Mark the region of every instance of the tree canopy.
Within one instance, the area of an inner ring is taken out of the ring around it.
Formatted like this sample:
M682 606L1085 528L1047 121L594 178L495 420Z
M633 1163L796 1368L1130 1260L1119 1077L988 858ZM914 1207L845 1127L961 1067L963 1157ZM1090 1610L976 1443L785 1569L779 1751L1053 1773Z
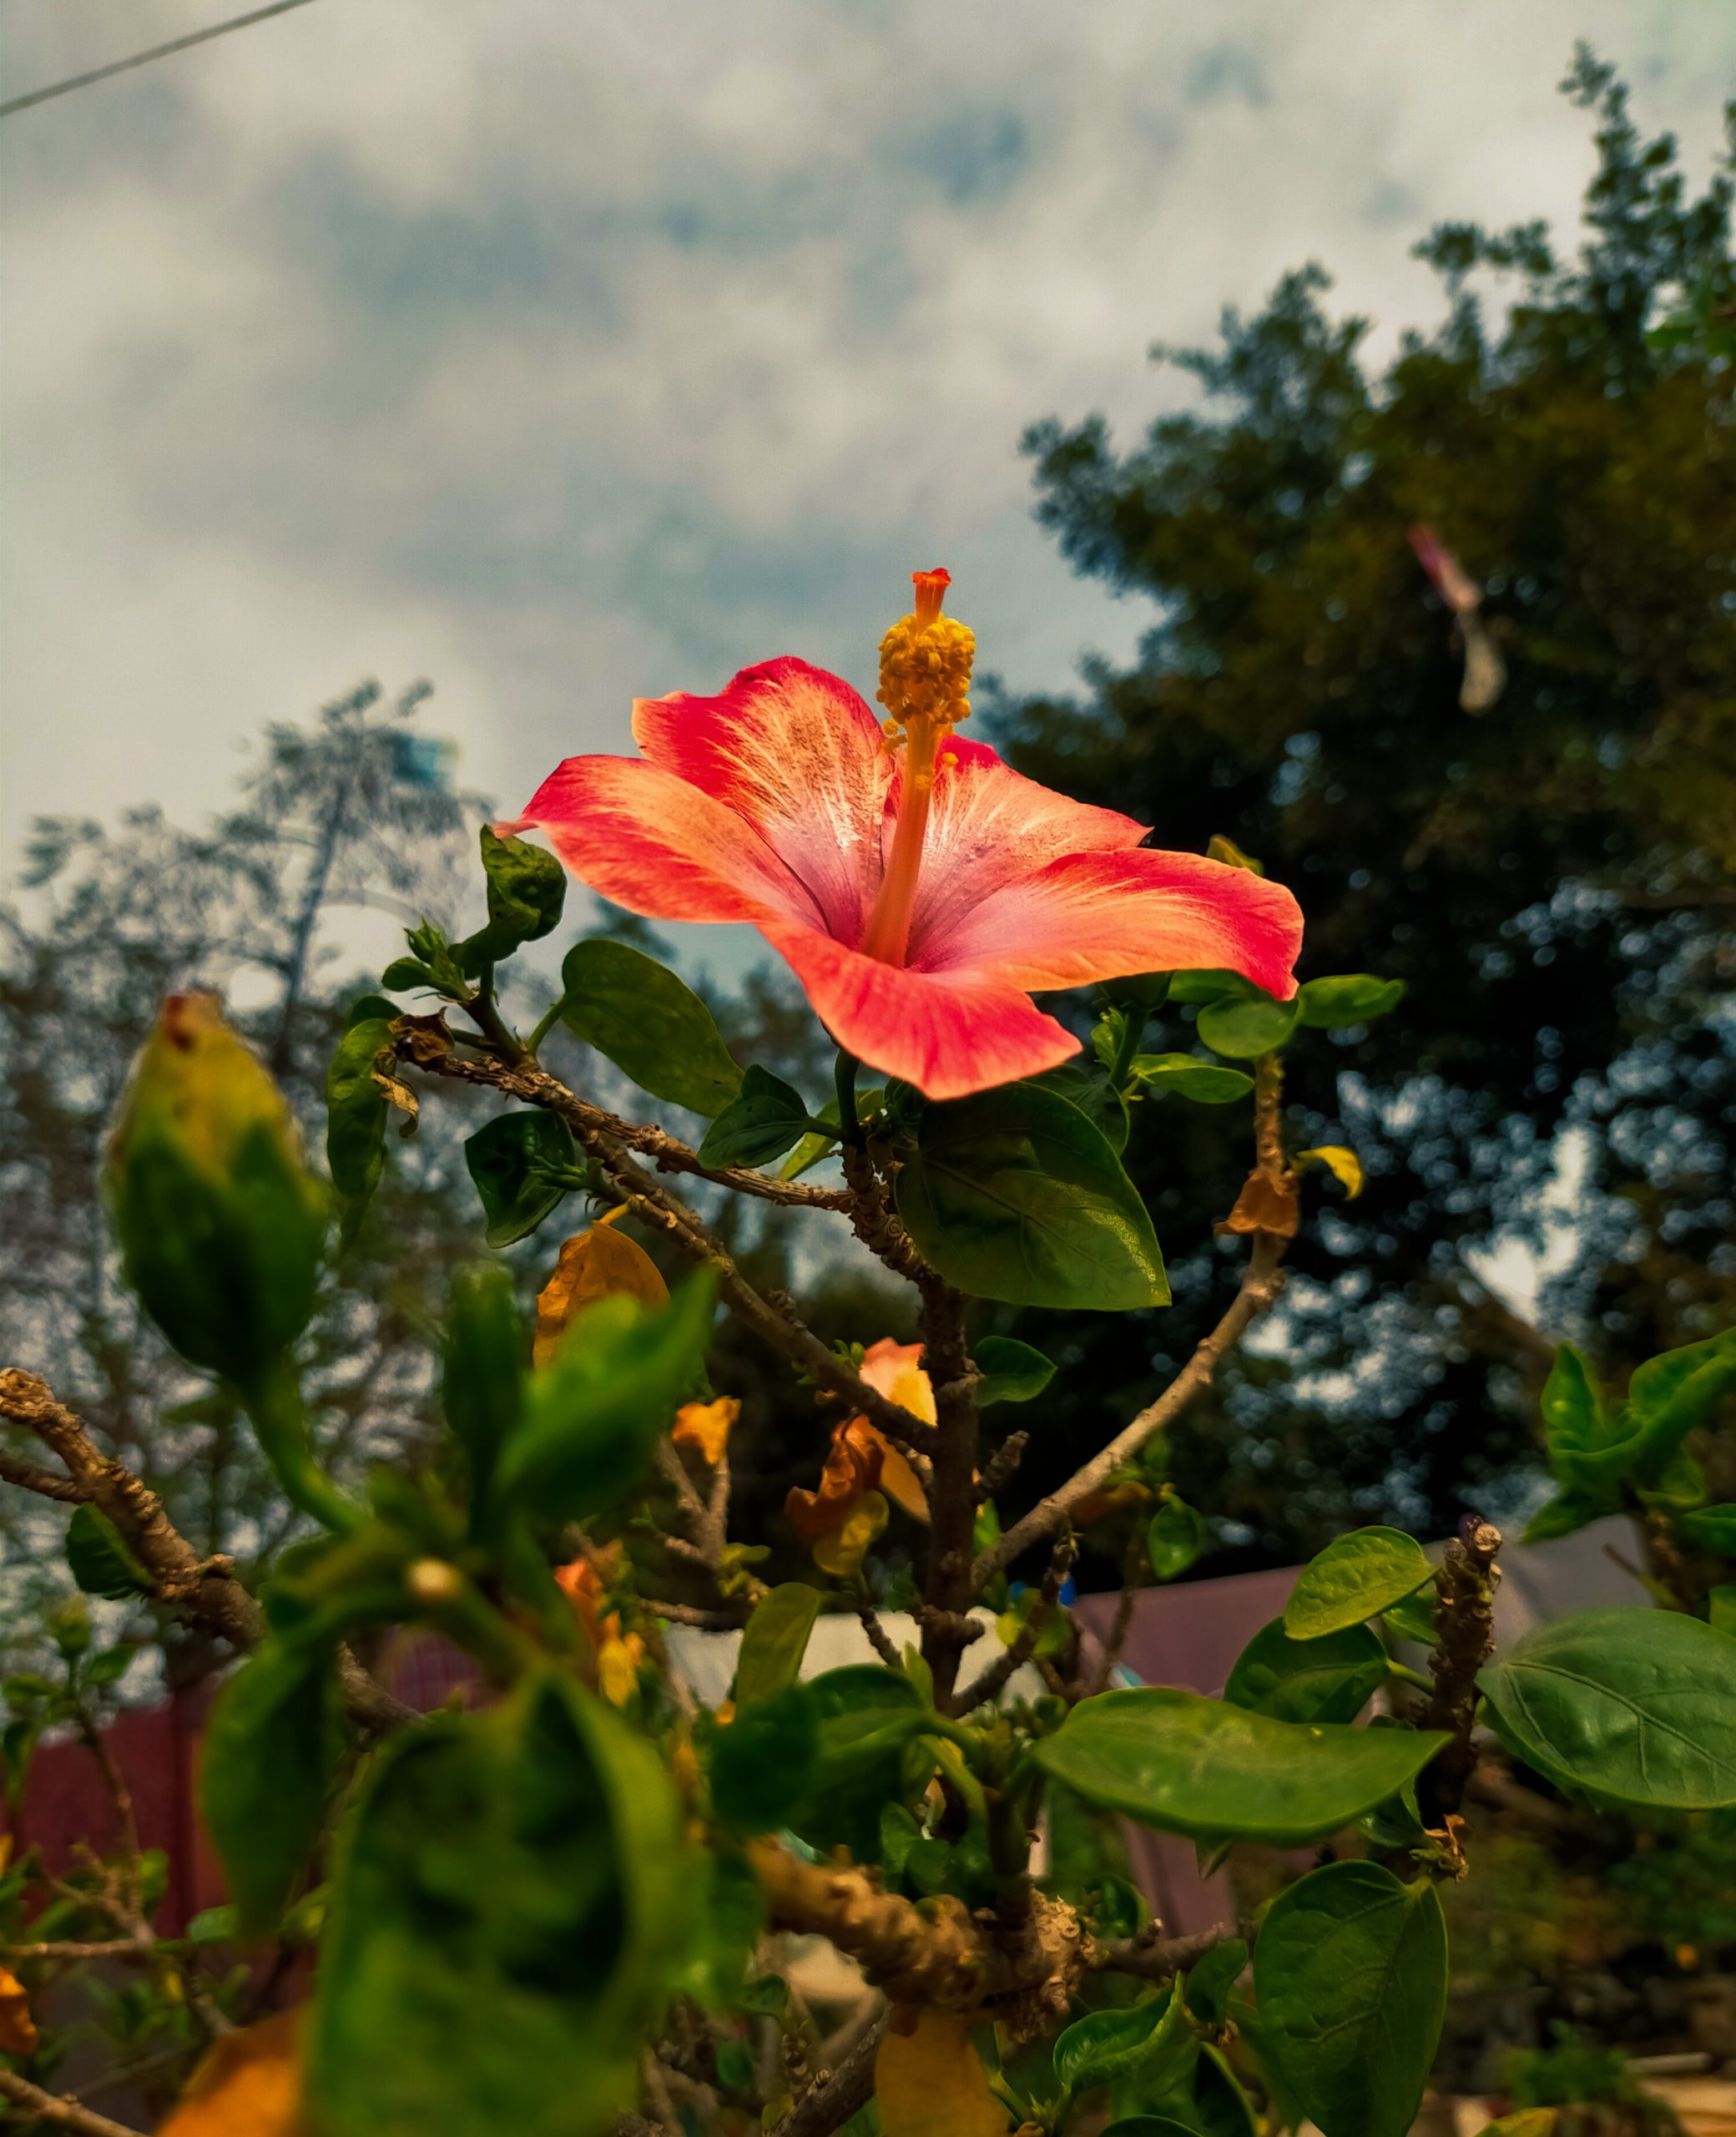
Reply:
M1163 845L1229 830L1304 902L1306 973L1367 968L1407 983L1396 1013L1290 1051L1288 1097L1307 1139L1356 1147L1368 1181L1294 1255L1290 1363L1255 1367L1175 1456L1189 1488L1237 1511L1253 1548L1289 1557L1362 1508L1440 1533L1473 1495L1530 1458L1529 1404L1548 1346L1488 1287L1490 1243L1510 1238L1548 1255L1542 1321L1584 1329L1611 1371L1723 1325L1736 1290L1732 1230L1731 919L1736 910L1736 578L1729 175L1693 190L1670 137L1644 138L1613 70L1581 48L1563 88L1595 116L1597 157L1577 254L1535 222L1500 233L1446 224L1416 248L1443 277L1446 316L1377 371L1365 354L1369 321L1332 316L1320 266L1288 274L1256 316L1225 311L1214 347L1153 351L1197 378L1204 399L1120 450L1100 417L1032 427L1041 518L1074 567L1158 608L1133 666L1092 665L1077 698L1002 698L997 732L1021 769L1151 821ZM1062 1354L1079 1437L1173 1366L1202 1331L1206 1269L1178 1270L1173 1310L1034 1331ZM1163 1230L1187 1238L1234 1192L1235 1162L1190 1119L1185 1151L1160 1119L1135 1127L1131 1159ZM1448 550L1481 601L1459 623L1406 537ZM1506 674L1494 703L1465 709L1467 636ZM1165 1045L1186 1043L1192 1009L1173 1012Z

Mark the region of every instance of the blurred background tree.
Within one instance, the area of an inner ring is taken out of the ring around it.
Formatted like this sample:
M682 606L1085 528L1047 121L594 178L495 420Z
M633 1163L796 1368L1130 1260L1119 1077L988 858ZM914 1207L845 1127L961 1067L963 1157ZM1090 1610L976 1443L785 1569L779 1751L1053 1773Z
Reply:
M1668 139L1643 139L1614 73L1582 48L1563 88L1596 115L1597 158L1577 256L1561 257L1544 227L1440 226L1416 250L1445 280L1446 318L1375 373L1363 355L1368 321L1330 316L1319 266L1287 275L1257 317L1225 311L1216 348L1153 352L1199 379L1204 406L1158 420L1124 453L1098 417L1031 429L1042 518L1075 568L1158 607L1137 666L1088 668L1081 699L1000 697L992 723L1011 760L1032 775L1153 821L1164 846L1226 831L1297 892L1309 919L1303 974L1369 970L1409 983L1396 1014L1294 1049L1289 1093L1301 1140L1350 1142L1364 1157L1367 1191L1305 1225L1282 1323L1188 1422L1172 1452L1178 1487L1235 1521L1227 1537L1244 1563L1298 1559L1353 1519L1385 1518L1438 1535L1476 1495L1522 1493L1549 1336L1582 1328L1611 1372L1727 1325L1736 1306L1732 1153L1736 893L1736 331L1728 174L1693 195ZM1175 1268L1176 1306L1149 1319L1022 1316L1019 1331L1056 1356L1077 1427L1027 1457L1020 1489L1033 1494L1161 1386L1210 1322L1229 1243ZM1131 1144L1135 1170L1178 1255L1226 1210L1244 1166L1239 1130L1190 1109L1183 1139L1154 1107ZM1410 528L1431 528L1484 594L1472 629L1506 678L1494 703L1461 705L1466 636L1412 552ZM1547 1260L1535 1328L1486 1285L1489 1250L1505 1240ZM1518 294L1492 326L1482 296L1489 280ZM1163 1045L1187 1045L1192 1012L1169 1012Z
M154 807L131 811L113 833L88 821L39 821L23 872L24 902L0 909L0 1300L8 1361L39 1373L92 1424L107 1449L144 1475L199 1547L255 1564L285 1541L294 1523L228 1402L179 1362L120 1286L96 1185L103 1142L127 1071L167 992L218 989L289 1091L314 1149L323 1145L325 1068L356 980L357 948L343 947L343 914L440 915L474 872L469 851L481 804L452 791L442 746L416 730L425 685L387 700L370 683L325 709L310 725L272 725L233 811L199 833L177 829ZM416 1433L428 1414L435 1328L452 1263L476 1252L475 1205L448 1121L400 1149L353 1253L353 1284L330 1288L310 1340L317 1369L316 1429L351 1467ZM42 1594L67 1585L55 1518L19 1530L33 1517L8 1494L8 1622L28 1626ZM204 1659L179 1631L169 1634L170 1672L198 1673Z

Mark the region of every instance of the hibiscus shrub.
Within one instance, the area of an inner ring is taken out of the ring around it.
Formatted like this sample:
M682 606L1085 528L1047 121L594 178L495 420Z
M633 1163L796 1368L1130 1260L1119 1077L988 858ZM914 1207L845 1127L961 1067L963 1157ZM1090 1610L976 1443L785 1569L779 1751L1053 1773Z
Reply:
M1617 1402L1563 1349L1543 1402L1557 1494L1537 1523L1550 1535L1623 1507L1645 1513L1663 1602L1572 1616L1493 1651L1498 1532L1472 1519L1437 1564L1395 1529L1354 1530L1319 1555L1215 1697L1115 1681L1118 1640L1083 1642L1065 1602L1078 1535L1129 1536L1128 1586L1186 1572L1205 1528L1163 1478L1163 1435L1278 1291L1307 1195L1358 1191L1355 1154L1286 1145L1284 1050L1390 1011L1400 988L1365 973L1294 979L1303 925L1294 899L1224 839L1206 856L1153 851L1139 823L1038 787L953 730L967 712L971 643L931 572L881 645L881 721L845 683L790 659L745 671L721 696L641 703L638 757L569 760L515 823L482 832L487 922L457 943L426 925L351 1015L329 1075L328 1187L306 1168L282 1095L206 997L171 999L139 1063L111 1144L108 1190L128 1281L169 1341L239 1402L308 1534L282 1553L259 1597L192 1547L41 1383L7 1373L3 1407L58 1463L7 1459L12 1483L73 1505L67 1552L78 1584L100 1597L146 1597L245 1654L211 1713L199 1786L231 1905L179 1943L153 1939L145 1857L86 1858L32 1922L30 1858L8 1875L1 2089L23 2114L86 2131L122 2126L48 2091L54 2070L27 2008L58 1968L97 1956L147 1968L189 2038L224 2035L165 2128L340 2137L583 2137L613 2129L998 2137L1012 2130L1237 2137L1309 2119L1328 2137L1402 2137L1429 2075L1448 1987L1440 1881L1463 1874L1478 1760L1527 1769L1525 1785L1704 1826L1736 1806L1736 1508L1713 1505L1688 1442L1736 1380L1736 1334L1653 1359ZM296 1346L387 1162L389 1121L443 1079L507 1102L467 1146L491 1249L526 1240L576 1196L593 1215L559 1250L528 1327L499 1257L461 1273L443 1332L445 1442L423 1467L377 1470L357 1498L323 1465L303 1417ZM1122 1160L1130 1134L1183 1139L1194 1105L1246 1109L1249 1168L1219 1229L1246 1243L1243 1272L1213 1331L1170 1385L1046 1498L1001 1522L1055 1366L1003 1330L1009 1308L1153 1312L1168 1299L1162 1251ZM664 966L614 937L579 940L528 1038L504 1020L497 967L561 924L566 867L607 897L649 917L749 922L790 962L838 1052L825 1099L733 1056L704 1003ZM763 1544L731 1533L730 1400L707 1382L707 1343L721 1308L812 1392L812 1468L786 1507L804 1576L766 1585ZM915 1294L920 1341L830 1345L732 1252L719 1210L738 1195L843 1226ZM1243 1843L1316 1854L1244 1921L1171 1937L1115 1865L1118 1818L1191 1838L1210 1862ZM431 1715L404 1707L363 1665L388 1628L431 1631L469 1659L469 1692ZM543 1067L537 1049L558 1024L654 1099L709 1122L699 1143L604 1109ZM202 1964L213 1940L313 1955L304 2004L226 2035L240 1983ZM827 2036L780 1968L782 1932L828 1938L868 1985ZM90 1716L104 1662L68 1634L65 1682L13 1680L17 1731ZM857 1619L879 1660L814 1671L804 1661L823 1613ZM1028 996L1091 983L1102 990L1088 1043ZM739 1634L729 1686L699 1687L690 1629Z

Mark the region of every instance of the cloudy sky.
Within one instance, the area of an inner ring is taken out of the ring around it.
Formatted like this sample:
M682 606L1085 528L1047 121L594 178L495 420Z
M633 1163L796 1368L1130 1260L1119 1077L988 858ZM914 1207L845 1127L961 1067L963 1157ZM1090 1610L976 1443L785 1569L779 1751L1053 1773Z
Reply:
M873 645L914 564L947 563L987 665L1018 686L1064 684L1084 649L1128 649L1146 619L1071 578L1032 523L1018 434L1032 417L1103 409L1124 435L1186 391L1148 366L1147 345L1205 335L1223 302L1254 305L1284 268L1315 255L1382 331L1434 316L1432 285L1406 251L1435 218L1570 217L1587 166L1585 120L1553 93L1575 35L1587 35L1629 72L1645 123L1678 128L1700 179L1736 64L1736 8L1708 0L322 0L284 18L3 121L4 836L9 856L29 815L157 800L189 816L220 800L245 737L368 676L436 682L432 724L461 740L463 775L512 806L574 748L621 746L632 695L714 687L744 661L795 650L870 681ZM240 0L3 0L8 95L218 19Z

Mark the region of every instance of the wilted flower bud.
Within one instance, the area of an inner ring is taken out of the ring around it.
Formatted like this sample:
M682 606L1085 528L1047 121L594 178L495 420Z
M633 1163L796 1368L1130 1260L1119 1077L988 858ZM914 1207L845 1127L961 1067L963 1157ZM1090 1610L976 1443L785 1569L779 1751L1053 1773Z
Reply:
M260 1382L305 1326L311 1311L327 1216L325 1191L304 1166L300 1134L283 1095L259 1058L224 1022L214 997L189 993L166 998L158 1025L136 1061L108 1147L105 1186L127 1279L169 1342L192 1363L220 1372L244 1389Z

